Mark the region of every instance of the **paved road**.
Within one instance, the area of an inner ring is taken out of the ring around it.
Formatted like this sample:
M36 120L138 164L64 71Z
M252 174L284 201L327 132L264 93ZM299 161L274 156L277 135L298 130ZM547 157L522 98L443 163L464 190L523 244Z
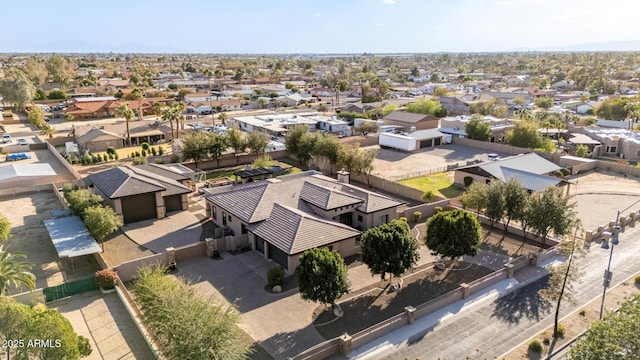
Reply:
M486 301L482 304L442 321L432 329L416 334L401 342L387 345L375 352L362 353L356 350L351 358L400 359L410 358L435 359L458 359L493 358L501 356L551 325L553 321L553 305L544 304L535 292L546 282L544 278L493 301ZM564 306L561 310L561 317L593 300L602 296L602 278L609 256L609 250L601 249L599 244L594 243L588 255L578 262L585 273L580 284L575 287L580 290L576 297L578 305ZM640 263L636 258L640 251L640 227L627 229L620 237L620 245L615 247L611 269L614 273L612 286L617 285L630 276L640 272Z

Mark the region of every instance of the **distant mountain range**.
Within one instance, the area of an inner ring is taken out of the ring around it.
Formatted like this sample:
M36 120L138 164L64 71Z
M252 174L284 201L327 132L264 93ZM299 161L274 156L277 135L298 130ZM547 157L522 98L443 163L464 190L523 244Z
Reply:
M17 42L0 39L0 52L25 53L150 53L154 54L169 53L194 53L191 51L174 47L161 45L159 46L130 43L115 45L110 45L74 40L65 40L34 42ZM640 40L633 40L629 41L617 41L595 42L583 43L563 46L545 47L522 47L510 50L506 50L502 52L528 52L532 51L541 52L603 51L640 51ZM403 55L403 53L393 52L383 53L387 54ZM252 54L252 52L237 52L237 54ZM434 51L432 53L446 53L449 51ZM430 52L412 52L412 54L422 54ZM346 54L331 53L335 57ZM200 53L209 53L205 48ZM494 52L501 52L499 51L487 51L487 53ZM316 54L327 56L329 53L324 54Z

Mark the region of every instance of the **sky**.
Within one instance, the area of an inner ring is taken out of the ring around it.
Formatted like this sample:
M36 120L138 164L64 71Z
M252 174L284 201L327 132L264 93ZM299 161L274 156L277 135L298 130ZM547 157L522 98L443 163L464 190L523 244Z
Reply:
M394 53L481 52L545 50L617 50L623 47L640 50L640 34L639 25L640 1L636 0L319 0L312 1L304 0L131 0L91 1L55 0L22 0L3 3L2 29L0 52L149 52L278 54L283 53Z

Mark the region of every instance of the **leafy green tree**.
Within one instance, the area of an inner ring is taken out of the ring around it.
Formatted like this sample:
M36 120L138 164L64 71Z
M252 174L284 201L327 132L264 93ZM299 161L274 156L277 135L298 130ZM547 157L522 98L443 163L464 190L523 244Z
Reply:
M20 70L15 68L5 70L4 77L0 79L0 94L2 97L4 102L9 103L13 103L15 108L20 111L25 111L26 104L30 104L36 93L36 88L26 74Z
M111 207L105 206L91 206L84 211L83 220L90 234L99 242L103 245L103 242L106 237L117 230L123 225L122 220Z
M524 209L529 196L527 189L525 189L517 178L510 178L503 186L504 210L504 216L506 220L504 224L505 234L507 233L510 222L513 219L517 220L522 218Z
M0 298L8 292L10 286L12 285L21 289L24 285L30 290L35 290L35 276L30 271L34 264L18 260L27 256L21 253L10 253L4 245L0 245Z
M445 87L439 86L440 87L436 87L433 91L433 96L439 98L445 96L446 96L450 93L449 89Z
M74 75L74 68L72 63L66 58L58 54L54 54L46 63L46 68L50 75L54 83L59 85L59 87L63 89L68 86L69 86Z
M364 137L366 138L369 133L374 133L378 131L379 130L379 126L377 122L371 121L363 121L359 125L354 127L354 130L363 134Z
M488 218L489 218L492 229L495 222L500 222L504 214L505 208L504 187L504 183L498 180L493 180L489 185L487 189L487 201L485 213Z
M473 182L461 197L461 201L464 206L470 208L475 209L478 214L487 207L488 198L487 195L488 189L488 185L483 183Z
M134 111L130 107L129 103L124 103L126 104L123 104L118 108L118 112L121 116L125 118L126 122L127 144L127 145L131 146L131 139L129 122L135 115Z
M330 167L337 164L338 160L338 154L342 146L342 145L338 138L334 136L327 134L320 134L316 133L314 147L311 154L315 161L321 163L326 163Z
M465 255L474 256L479 253L482 240L481 226L477 219L470 211L459 210L443 211L438 213L429 218L426 224L426 233L424 239L427 246L432 252L432 254L454 259Z
M383 106L381 110L382 116L386 116L395 111L397 111L398 107L397 105L393 104L388 104L384 106Z
M387 272L391 274L390 283L393 276L399 276L416 264L419 259L418 249L419 245L417 241L409 235L409 226L406 222L398 220L394 220L389 223L385 224L369 229L362 235L361 244L361 259L369 268L373 275L381 275L383 281Z
M506 117L507 113L507 106L504 104L500 104L496 99L492 99L487 101L478 102L471 104L469 111L473 114L490 115L496 117L502 118Z
M348 293L349 289L347 273L347 268L342 257L337 252L324 248L316 248L305 251L299 259L300 263L295 272L300 292L302 299L325 304L330 304L335 305L335 301L344 294Z
M245 140L241 130L236 126L228 130L226 137L227 143L234 151L236 159L236 164L240 163L239 162L239 155L246 150L247 146L247 141Z
M225 135L214 133L210 133L210 147L208 151L211 157L216 159L217 163L217 168L219 165L220 158L227 149L228 147L227 139Z
M527 221L536 236L540 237L544 245L548 235L553 231L554 235L559 238L568 233L571 229L575 219L575 203L570 202L570 197L563 194L563 189L549 186L541 192L537 192L531 195L529 203L530 208L527 212Z
M43 85L45 81L48 74L44 62L40 59L30 58L25 65L23 69L24 73L28 75L29 79L37 88ZM39 99L44 100L44 96Z
M465 125L465 131L470 139L485 141L489 141L491 138L491 130L490 125L488 121L484 121L480 116L473 116Z
M264 154L264 155L260 157L255 159L251 164L252 168L266 168L270 167L274 165L274 161L273 160L268 154Z
M637 335L640 331L640 294L636 294L630 299L622 303L618 311L611 313L602 320L594 322L585 333L585 334L578 339L571 348L569 354L569 360L597 359L618 360L636 359L640 357L640 339Z
M211 141L212 139L207 133L199 131L185 136L182 139L183 145L182 152L184 160L192 159L196 168L198 168L199 163L207 158L208 158L211 147Z
M553 99L550 97L539 97L534 100L535 107L536 106L546 110L550 109L553 105Z
M31 110L28 113L28 118L31 124L37 129L41 129L42 127L45 123L44 119L45 117L44 111L38 106L33 106Z
M588 148L586 145L582 144L580 144L576 149L576 156L581 157L588 157Z
M47 125L46 123L42 125L40 134L49 138L50 139L52 138L55 133L55 129L48 124Z
M271 139L267 133L255 130L248 134L246 141L247 147L252 154L260 154L264 153L266 147L268 146Z
M152 109L153 111L156 115L157 119L160 119L160 115L161 115L164 108L165 107L163 103L161 102L156 102L152 105Z
M287 151L297 159L304 165L306 165L310 159L316 143L317 137L309 132L308 127L301 125L297 125L290 129L287 133L285 144Z
M600 104L595 110L596 115L600 118L614 120L626 120L629 116L630 107L626 105L632 100L628 98L610 98L602 101Z
M66 187L64 192L64 196L68 203L70 208L79 216L83 216L86 209L93 206L102 205L103 199L100 195L94 194L88 189L73 189Z
M11 229L11 224L8 219L4 216L0 214L0 242L6 241L9 238Z
M405 108L407 112L438 116L442 114L443 110L442 106L439 101L433 100L422 100L420 101L414 102L406 105Z
M506 133L506 142L513 146L534 149L539 148L542 143L542 135L538 131L538 125L533 121L521 121L523 120L517 122L511 130Z
M139 271L133 289L135 299L142 311L142 320L149 330L153 338L158 344L165 358L180 360L198 360L221 359L237 360L246 358L249 351L247 345L239 340L242 333L237 324L239 320L239 315L233 307L220 305L213 298L206 298L199 294L196 288L180 279L167 276L163 268L142 267Z
M347 144L343 144L338 151L338 164L345 168L348 171L358 175L365 174L370 187L371 186L369 176L373 168L373 162L377 154L377 150L367 150L360 148L360 143L351 143Z
M48 309L43 305L37 305L32 308L9 297L0 296L0 311L3 315L0 319L0 339L23 341L23 346L11 347L6 348L7 358L22 359L64 359L75 360L90 355L92 350L87 339L75 333L69 321L55 309ZM29 346L30 342L44 339L52 341L51 346Z
M63 100L67 99L67 94L62 90L51 90L48 96L48 99L53 100Z

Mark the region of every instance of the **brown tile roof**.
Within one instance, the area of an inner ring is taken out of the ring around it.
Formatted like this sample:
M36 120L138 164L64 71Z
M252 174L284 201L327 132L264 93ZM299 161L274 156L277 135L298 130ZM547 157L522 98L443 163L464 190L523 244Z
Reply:
M412 123L414 124L425 120L429 120L438 119L430 115L419 114L402 111L395 111L382 118L385 120L397 121L401 122Z

